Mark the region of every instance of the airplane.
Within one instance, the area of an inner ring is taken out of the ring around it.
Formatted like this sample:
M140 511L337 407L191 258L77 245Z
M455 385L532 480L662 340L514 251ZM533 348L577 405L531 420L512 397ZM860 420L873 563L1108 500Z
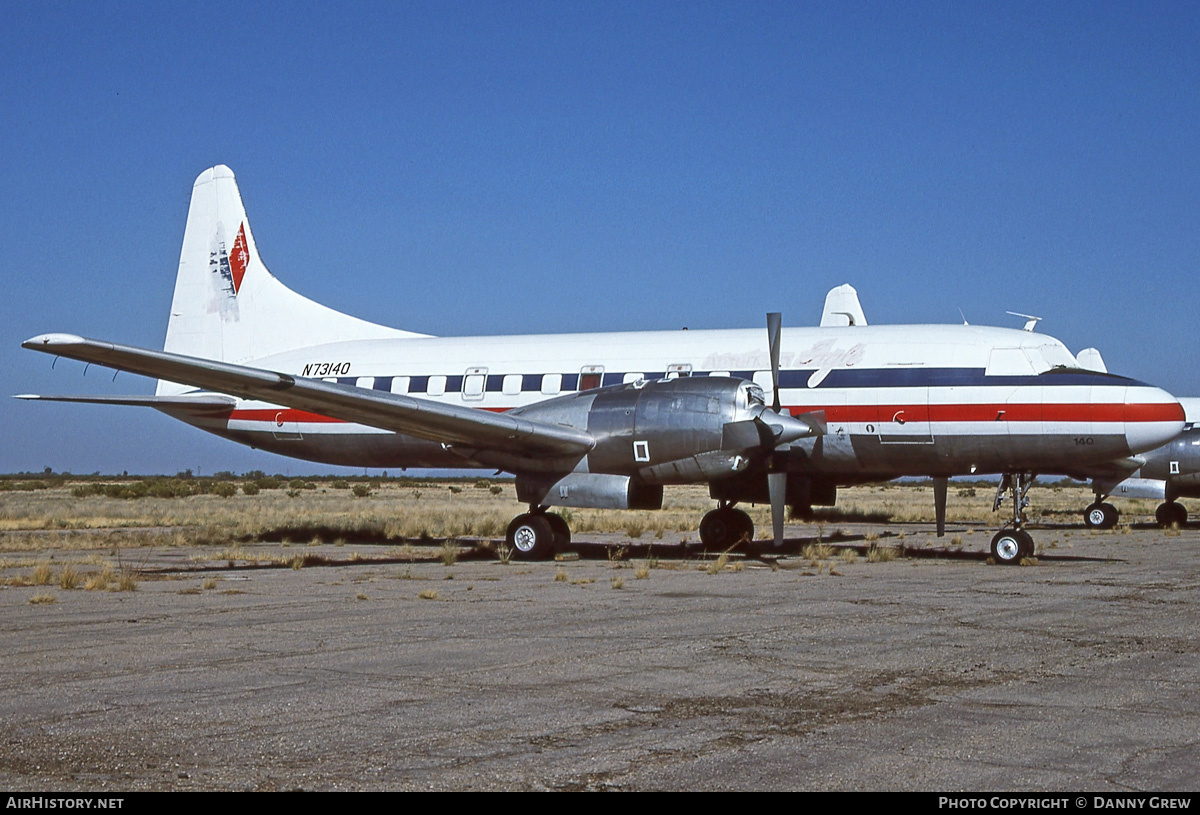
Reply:
M1180 497L1200 498L1200 398L1184 398L1179 400L1185 411L1185 424L1183 432L1165 445L1137 456L1138 468L1126 478L1095 478L1091 481L1096 500L1083 513L1085 524L1090 528L1111 529L1119 522L1120 511L1105 500L1110 497L1156 499L1162 502L1155 511L1156 522L1162 527L1186 526L1188 515L1186 507L1177 501Z
M514 474L518 500L529 506L507 528L506 541L519 559L546 559L570 542L570 526L550 507L661 508L664 485L706 483L717 506L700 520L699 535L705 546L725 548L753 540L753 523L738 503L769 504L774 545L782 544L785 514L834 504L838 487L908 476L933 477L938 534L944 533L947 478L958 475L1002 473L995 506L1009 493L1013 515L990 542L996 563L1018 563L1035 549L1023 522L1029 484L1038 473L1105 477L1128 472L1130 456L1162 445L1183 429L1183 407L1167 392L1132 379L1084 369L1059 340L1032 331L965 325L867 325L859 307L826 303L831 325L783 329L779 313L768 314L767 335L748 329L439 338L371 323L325 307L287 288L263 264L233 172L223 164L202 172L194 183L163 351L58 333L33 336L22 347L158 379L153 396L23 396L19 398L150 407L213 434L268 451L327 464L385 468L484 468Z

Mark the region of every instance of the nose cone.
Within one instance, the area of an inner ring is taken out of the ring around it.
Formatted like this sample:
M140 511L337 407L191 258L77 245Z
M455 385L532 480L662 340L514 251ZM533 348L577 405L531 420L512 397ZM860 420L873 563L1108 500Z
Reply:
M1130 452L1134 454L1151 450L1166 444L1182 432L1185 421L1185 412L1178 399L1161 389L1142 385L1127 388L1124 409L1124 423L1126 439Z

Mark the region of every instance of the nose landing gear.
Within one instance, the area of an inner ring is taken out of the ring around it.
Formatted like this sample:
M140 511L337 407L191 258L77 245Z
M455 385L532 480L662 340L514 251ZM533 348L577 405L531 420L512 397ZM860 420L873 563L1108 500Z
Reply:
M1013 517L991 540L991 553L995 563L1002 565L1018 565L1023 558L1032 557L1036 551L1032 537L1023 529L1026 521L1025 509L1029 504L1027 493L1037 474L1018 472L1004 474L997 491L993 507L994 512L998 510L1006 498L1012 502Z

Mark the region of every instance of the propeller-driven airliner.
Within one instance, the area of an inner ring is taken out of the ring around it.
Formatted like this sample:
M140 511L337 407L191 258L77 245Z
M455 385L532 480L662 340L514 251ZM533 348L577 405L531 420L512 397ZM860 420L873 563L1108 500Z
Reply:
M944 528L947 477L1002 473L997 499L1011 499L1012 517L990 542L996 563L1015 563L1035 550L1023 518L1029 484L1037 473L1107 478L1131 472L1130 457L1168 442L1183 429L1184 410L1171 394L1136 380L1084 368L1059 340L1032 331L964 325L869 325L839 286L819 328L782 328L779 314L768 315L768 331L747 329L440 338L374 324L317 304L284 286L263 263L232 171L221 165L202 172L194 184L163 351L58 333L40 335L22 343L25 348L156 378L154 396L22 396L27 398L151 407L201 429L267 451L328 464L384 468L483 468L514 474L518 499L529 508L513 519L506 536L519 558L544 559L570 543L570 528L550 507L660 508L665 485L705 483L717 507L702 517L698 532L706 546L727 547L754 539L753 523L738 504L770 504L775 546L782 543L785 514L834 504L838 487L908 476L933 477L939 534Z
M1139 455L1133 461L1138 467L1126 477L1098 477L1091 481L1096 500L1084 511L1084 523L1091 528L1112 529L1120 520L1120 511L1106 499L1113 498L1155 499L1161 502L1155 510L1155 520L1161 527L1184 526L1188 519L1188 511L1178 498L1200 498L1200 398L1185 398L1180 400L1185 410L1185 428L1180 435L1163 446Z

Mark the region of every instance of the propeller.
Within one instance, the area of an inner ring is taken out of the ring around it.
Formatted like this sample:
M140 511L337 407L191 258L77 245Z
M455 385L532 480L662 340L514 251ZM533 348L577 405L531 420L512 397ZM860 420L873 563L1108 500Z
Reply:
M767 315L767 323L773 393L771 407L760 406L750 419L726 423L724 427L722 448L726 450L747 450L751 455L766 456L768 491L771 508L774 546L778 548L782 544L787 494L787 453L792 443L801 439L825 434L827 430L823 410L794 416L782 409L779 380L779 366L781 339L781 313L773 312Z
M773 390L773 401L772 410L778 415L781 411L781 405L779 391L779 365L781 338L781 313L777 312L767 313L767 323Z
M788 452L793 442L806 437L824 435L827 431L824 410L793 416L781 408L779 365L781 341L781 314L777 312L767 313L767 323L773 391L772 409L774 416L767 416L765 410L759 417L765 424L780 428L768 459L768 491L771 508L774 546L778 548L782 543L786 509Z
M768 465L768 490L771 508L774 547L778 549L782 543L785 518L787 486L786 458L790 443L781 439L773 448ZM779 365L781 338L781 312L769 312L767 316L767 324L773 391L772 409L778 418L782 418L779 378Z

